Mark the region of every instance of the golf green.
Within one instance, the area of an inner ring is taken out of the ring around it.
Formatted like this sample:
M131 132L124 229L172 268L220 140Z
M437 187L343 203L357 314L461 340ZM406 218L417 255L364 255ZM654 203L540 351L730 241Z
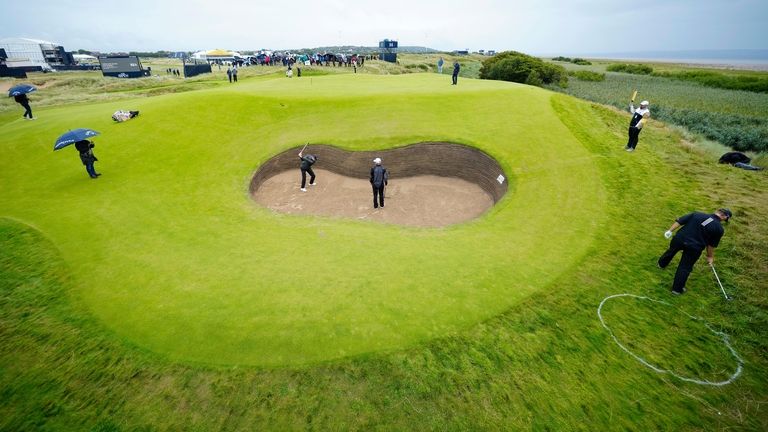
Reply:
M74 301L84 306L118 337L176 361L229 365L281 366L314 363L354 355L399 349L455 332L503 312L518 301L544 289L586 254L603 219L606 196L597 164L560 119L551 104L552 92L504 82L462 80L457 87L439 75L416 74L395 76L343 75L243 82L224 88L116 102L36 110L38 121L4 121L0 153L0 216L18 220L37 228L59 248L72 272ZM255 170L274 155L307 142L335 146L348 151L387 149L427 141L454 142L476 147L497 160L511 182L508 193L480 219L446 228L412 228L346 219L278 214L258 205L250 198L248 185ZM57 135L82 126L102 132L95 140L99 179L89 180L74 148L51 151ZM141 116L124 124L113 123L109 116L117 109L140 110Z

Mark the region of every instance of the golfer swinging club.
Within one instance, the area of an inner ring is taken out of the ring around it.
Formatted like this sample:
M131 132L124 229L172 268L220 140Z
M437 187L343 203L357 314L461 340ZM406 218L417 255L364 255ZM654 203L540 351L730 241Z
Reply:
M685 292L685 285L695 263L706 248L708 265L712 266L714 259L714 250L718 245L724 231L721 222L730 220L732 214L728 208L722 208L711 214L696 212L690 213L678 218L664 234L665 238L672 238L669 247L658 260L658 266L663 269L667 267L672 259L679 251L683 251L674 279L672 290L672 294L679 295ZM676 234L672 233L679 228Z
M298 157L300 158L301 162L300 168L302 177L301 186L300 190L303 192L307 192L306 185L306 174L309 173L310 175L310 186L316 185L315 180L315 174L311 168L313 164L317 161L317 156L310 154L303 156L303 149L299 152Z
M650 117L649 103L646 99L640 103L640 107L636 109L634 107L634 97L630 103L629 109L633 115L628 130L628 141L625 147L626 151L630 152L634 151L638 143L640 133L644 125ZM633 96L637 93L635 92Z

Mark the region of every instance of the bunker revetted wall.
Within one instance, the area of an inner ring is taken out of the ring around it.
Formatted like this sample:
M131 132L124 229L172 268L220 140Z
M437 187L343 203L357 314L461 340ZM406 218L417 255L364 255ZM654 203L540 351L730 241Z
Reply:
M476 184L493 198L494 203L498 202L508 190L507 176L497 162L487 154L475 148L454 143L436 142L422 142L399 148L375 151L347 151L325 144L309 144L303 153L316 155L318 159L313 168L326 170L352 178L368 179L374 158L378 157L382 158L391 180L421 175L430 175L459 178ZM253 175L249 188L252 195L264 181L277 174L289 170L296 170L298 175L300 161L297 155L302 147L297 147L278 154L263 164ZM499 175L504 175L504 180L501 184L497 179Z

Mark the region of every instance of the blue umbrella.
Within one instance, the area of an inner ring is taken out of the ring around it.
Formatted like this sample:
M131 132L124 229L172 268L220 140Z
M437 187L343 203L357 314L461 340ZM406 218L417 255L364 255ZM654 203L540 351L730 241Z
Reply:
M30 93L38 89L32 85L28 84L21 84L10 88L8 93L9 97L17 96L20 95Z
M100 133L91 129L83 128L77 128L79 129L72 130L60 136L56 141L54 146L54 150L58 150L79 141L85 140L91 137L99 135Z

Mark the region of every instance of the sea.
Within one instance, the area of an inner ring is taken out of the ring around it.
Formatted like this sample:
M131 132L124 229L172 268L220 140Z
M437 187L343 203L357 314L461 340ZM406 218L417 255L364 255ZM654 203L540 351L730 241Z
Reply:
M768 71L768 49L723 49L719 50L687 50L665 51L621 52L585 53L571 54L567 57L579 57L593 59L604 59L634 61L644 61L658 63L686 64L719 68L747 70Z

